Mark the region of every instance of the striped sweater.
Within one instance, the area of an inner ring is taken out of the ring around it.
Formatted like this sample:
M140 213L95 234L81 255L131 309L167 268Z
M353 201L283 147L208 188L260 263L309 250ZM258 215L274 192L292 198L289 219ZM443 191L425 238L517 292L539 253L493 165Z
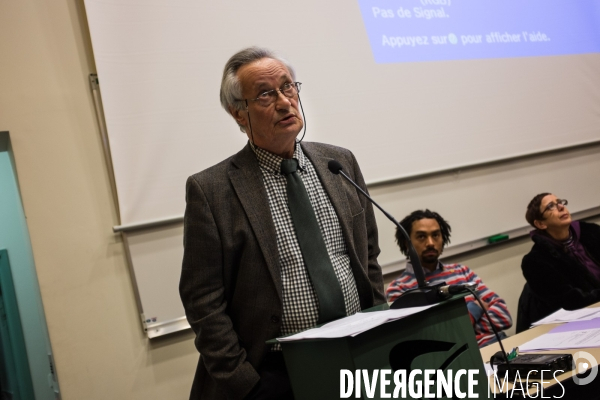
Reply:
M434 272L425 271L425 280L432 284L444 282L448 285L470 283L477 283L477 293L483 302L489 304L488 313L495 327L499 332L512 326L512 320L506 304L498 295L486 287L482 280L466 266L459 264L444 265L440 262ZM494 340L494 334L490 322L479 306L474 296L470 295L465 298L479 347L483 347ZM404 292L417 287L417 283L411 263L407 263L405 271L395 280L389 286L386 292L388 301L392 302Z

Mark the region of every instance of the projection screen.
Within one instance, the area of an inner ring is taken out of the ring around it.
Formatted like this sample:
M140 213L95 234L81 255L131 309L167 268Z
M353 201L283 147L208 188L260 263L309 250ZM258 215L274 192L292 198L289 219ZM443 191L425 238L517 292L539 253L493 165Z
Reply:
M123 225L183 215L184 205L183 187L186 177L218 162L242 149L248 139L220 106L218 97L221 74L226 60L239 49L254 45L269 47L288 59L296 68L307 125L306 140L332 143L354 151L368 184L545 151L599 140L600 118L600 7L598 1L535 0L523 1L439 0L377 0L280 2L271 0L210 2L185 0L121 1L86 0L86 8L102 94Z

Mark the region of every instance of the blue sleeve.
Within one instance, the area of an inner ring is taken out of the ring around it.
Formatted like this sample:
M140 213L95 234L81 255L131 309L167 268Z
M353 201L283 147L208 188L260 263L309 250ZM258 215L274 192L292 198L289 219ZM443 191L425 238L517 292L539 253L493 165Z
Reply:
M479 321L479 320L483 314L483 310L474 302L467 302L467 306L468 310L472 317L475 321Z

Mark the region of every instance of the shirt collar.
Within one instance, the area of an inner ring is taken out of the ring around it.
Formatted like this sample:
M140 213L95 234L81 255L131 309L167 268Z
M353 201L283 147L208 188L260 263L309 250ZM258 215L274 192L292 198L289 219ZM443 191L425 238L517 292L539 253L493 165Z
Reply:
M407 260L406 266L405 268L407 272L415 274L414 273L414 268L409 260L408 262ZM444 268L444 264L442 264L438 259L438 263L435 270L433 272L437 271L438 270L443 270ZM423 271L425 275L432 273L424 268L423 267Z
M263 149L256 146L251 146L255 153L259 162L259 166L269 172L277 175L281 174L281 163L283 160L283 158L268 151ZM298 160L299 168L302 171L306 170L307 164L306 156L304 154L301 146L299 142L296 142L293 157Z

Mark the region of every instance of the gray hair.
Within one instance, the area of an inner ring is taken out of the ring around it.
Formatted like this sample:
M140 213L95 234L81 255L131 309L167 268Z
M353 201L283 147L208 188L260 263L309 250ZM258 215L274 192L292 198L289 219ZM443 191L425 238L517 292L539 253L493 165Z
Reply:
M220 90L220 101L223 108L230 114L230 108L237 110L243 110L245 107L242 101L242 91L241 84L237 75L238 70L243 66L264 58L270 58L281 62L288 70L295 81L295 72L292 66L284 59L279 56L269 49L253 46L239 51L228 60L224 68L223 73ZM243 126L239 127L244 132Z

